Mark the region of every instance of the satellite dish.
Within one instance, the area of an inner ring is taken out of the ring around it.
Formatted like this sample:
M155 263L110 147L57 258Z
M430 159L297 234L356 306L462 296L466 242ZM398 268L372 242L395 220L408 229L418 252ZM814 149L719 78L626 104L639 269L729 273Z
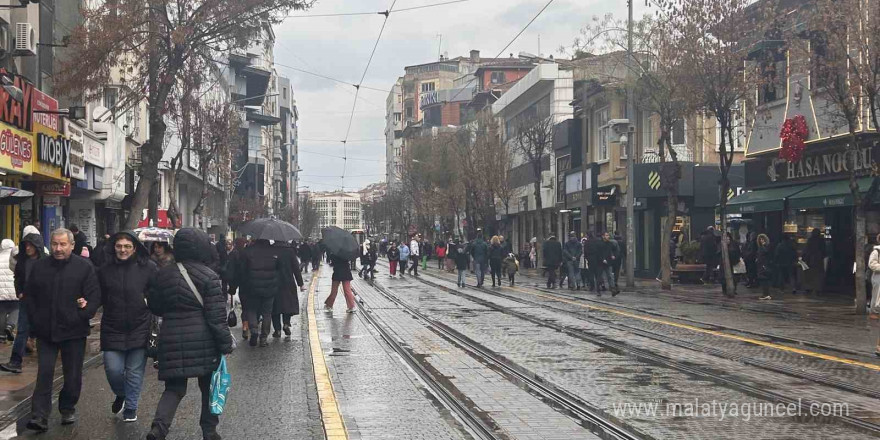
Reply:
M111 111L107 108L101 105L97 105L92 112L92 117L95 122L105 122L110 119L112 115Z

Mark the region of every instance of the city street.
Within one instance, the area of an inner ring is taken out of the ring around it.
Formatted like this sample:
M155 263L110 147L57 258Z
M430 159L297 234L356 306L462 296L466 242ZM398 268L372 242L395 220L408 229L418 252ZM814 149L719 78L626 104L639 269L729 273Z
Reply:
M515 287L456 289L452 275L434 269L422 270L420 277L388 278L386 265L379 264L374 282L357 279L353 284L361 310L346 314L341 296L330 313L320 304L330 287L330 268L325 264L302 299L304 313L296 320L293 338L271 339L268 348L240 346L228 360L234 384L218 431L226 438L466 439L471 438L540 439L608 438L876 438L879 434L880 363L853 343L834 350L822 336L830 331L849 332L853 340L872 331L869 323L805 307L804 300L762 311L748 305L748 293L739 298L740 307L720 307L702 300L716 296L708 287L688 287L664 297L665 310L647 285L613 298L597 298L590 293L538 288L539 280L527 273ZM126 424L109 412L111 397L102 367L98 363L86 371L76 425L61 427L55 413L45 438L89 439L94 438L139 439L145 435L162 386L149 366L137 423ZM192 382L168 439L185 439L199 436L197 390ZM1 439L38 438L11 425L0 433Z

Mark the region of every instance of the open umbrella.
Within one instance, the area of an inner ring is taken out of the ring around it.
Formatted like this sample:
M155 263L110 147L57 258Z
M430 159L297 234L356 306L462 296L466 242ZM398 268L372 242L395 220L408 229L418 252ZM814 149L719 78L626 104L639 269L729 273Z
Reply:
M138 228L133 231L139 240L144 243L153 242L158 242L171 243L174 235L174 231L167 229L152 227L148 227L144 228Z
M359 249L359 245L357 241L351 233L345 230L335 226L331 226L322 230L323 242L328 254L334 255L340 258L346 259L350 261L354 260L358 257Z
M302 239L303 235L296 227L289 223L284 221L272 218L259 218L251 221L241 226L239 232L244 235L248 235L254 239L271 240L285 242Z

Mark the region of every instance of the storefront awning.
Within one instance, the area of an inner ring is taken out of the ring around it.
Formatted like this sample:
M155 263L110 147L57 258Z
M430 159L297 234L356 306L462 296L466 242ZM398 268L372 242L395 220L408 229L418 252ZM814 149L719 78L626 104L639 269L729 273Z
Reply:
M728 201L727 205L729 209L728 213L748 214L749 213L764 212L783 211L785 207L785 200L813 186L812 184L764 189L744 193Z
M849 185L849 180L837 180L835 181L819 183L789 198L789 207L793 209L819 209L829 207L854 206L852 194ZM872 177L858 179L859 191L864 194L871 187Z

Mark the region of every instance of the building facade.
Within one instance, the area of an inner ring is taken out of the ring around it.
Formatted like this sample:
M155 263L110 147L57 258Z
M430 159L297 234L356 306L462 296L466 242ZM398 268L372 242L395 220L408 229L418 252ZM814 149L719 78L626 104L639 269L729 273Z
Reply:
M361 195L357 193L333 192L315 192L310 194L309 198L318 210L319 215L318 230L331 226L335 226L347 230L362 229L363 225L362 219L363 217L361 201Z

